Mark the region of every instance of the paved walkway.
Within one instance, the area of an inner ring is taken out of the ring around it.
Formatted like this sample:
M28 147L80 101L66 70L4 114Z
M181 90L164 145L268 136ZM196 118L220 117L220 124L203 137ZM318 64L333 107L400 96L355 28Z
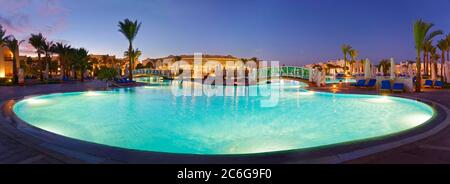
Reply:
M394 149L383 152L351 161L346 163L362 163L385 164L419 164L423 163L438 164L450 164L450 127L448 127L437 134L420 141ZM437 102L449 108L450 108L450 89L444 89L438 90L436 89L424 89L422 93L401 93L401 95L413 98L419 98ZM343 86L335 90L338 93L346 93L369 94L380 94L376 89L365 89ZM309 89L320 91L334 91L331 87L312 87Z
M49 152L48 150L42 150L35 146L36 140L31 140L23 138L28 136L21 136L22 133L11 129L10 125L6 125L7 120L5 120L3 116L0 116L0 163L10 164L14 163L21 164L25 164L72 163L80 163L80 161L68 158L58 153ZM45 93L60 92L68 92L88 90L100 90L106 87L105 83L98 81L88 81L84 83L78 82L59 84L53 84L37 85L21 87L8 87L0 86L0 102L3 102L12 98Z

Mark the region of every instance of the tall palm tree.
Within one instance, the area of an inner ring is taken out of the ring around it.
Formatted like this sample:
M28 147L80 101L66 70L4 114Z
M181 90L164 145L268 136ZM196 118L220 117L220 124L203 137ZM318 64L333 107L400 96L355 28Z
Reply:
M52 52L58 54L59 58L60 65L61 71L61 76L63 79L67 77L66 74L67 61L71 47L70 45L65 44L61 42L57 42L57 43L53 45Z
M119 32L120 32L125 36L129 43L129 45L128 52L131 53L133 50L133 42L140 28L141 24L141 23L136 20L134 22L128 19L126 19L122 22L119 22ZM132 75L132 71L134 63L134 61L130 54L129 59L129 80L131 80L133 79Z
M359 52L359 51L355 49L352 49L348 52L351 58L351 60L350 67L353 68L353 65L356 61L357 56L358 58Z
M421 84L421 60L420 58L422 49L427 40L430 40L427 38L433 38L438 35L442 34L442 31L438 30L439 31L434 31L429 33L430 29L434 26L434 24L425 22L421 19L420 19L414 23L413 28L414 35L415 47L417 52L416 65L417 69L416 76L416 92L420 92Z
M48 80L49 74L49 70L51 59L53 45L54 45L52 41L45 41L43 45L42 44L42 49L45 55L45 72L45 76Z
M429 73L429 53L432 46L432 42L428 40L427 40L423 46L423 51L424 67L424 75L428 75Z
M38 55L38 62L40 66L40 79L42 82L44 78L43 75L43 64L41 61L41 54L44 54L43 47L46 41L41 32L37 34L31 34L31 37L30 37L28 42L35 48Z
M426 38L426 43L428 44L426 44L428 47L428 49L433 49L431 48L435 46L432 45L434 37L438 36L439 35L443 34L444 33L440 30L437 31L434 31L435 34L429 34ZM428 68L430 68L430 70L427 71L430 71L431 70L432 62L431 64L431 60L428 60ZM434 49L436 49L435 47Z
M440 74L442 78L443 80L444 78L443 82L444 80L445 82L444 72L444 66L443 68L445 61L445 53L448 52L449 48L449 42L447 40L443 39L441 39L440 41L439 39L437 46L441 52L441 66L440 70L441 68Z
M439 55L437 53L437 48L435 46L431 46L429 52L430 56L429 54L429 59L430 75L433 70L434 70L434 73L437 74L437 63L436 63L439 58Z
M22 42L25 40L19 41L13 36L11 35L4 40L4 43L9 49L13 54L13 67L12 65L13 71L13 84L18 84L18 74L17 63L17 59L18 55L16 55L19 51L19 47Z
M346 73L347 58L347 54L348 54L351 49L352 51L352 47L349 45L345 44L344 43L341 47L342 52L344 56L344 73Z

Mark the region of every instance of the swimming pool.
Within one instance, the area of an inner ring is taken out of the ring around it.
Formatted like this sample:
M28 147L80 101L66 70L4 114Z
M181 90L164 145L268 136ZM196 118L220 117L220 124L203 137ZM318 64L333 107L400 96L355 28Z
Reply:
M278 94L276 99L261 95L253 96L248 93L257 86L224 87L224 93L235 94L230 96L175 96L171 86L150 86L101 91L52 94L27 98L14 104L13 110L19 118L36 127L71 138L117 147L139 150L174 153L218 155L216 154L245 154L289 150L314 147L365 139L387 135L410 129L420 125L432 118L434 111L430 106L416 101L394 97L324 93L307 91L303 89L304 84L299 82L283 80L278 83L270 86L270 92ZM261 105L266 101L276 101L275 105L270 106Z

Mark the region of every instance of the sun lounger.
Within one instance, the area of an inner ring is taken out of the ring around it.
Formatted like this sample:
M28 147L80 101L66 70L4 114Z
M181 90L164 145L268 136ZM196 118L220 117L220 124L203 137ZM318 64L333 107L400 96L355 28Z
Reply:
M404 84L402 83L394 83L393 87L392 88L393 91L396 92L403 92L404 90Z
M431 88L433 84L433 81L431 80L426 80L424 86L426 88Z
M384 80L381 82L381 86L380 90L383 91L389 91L393 88L391 88L391 84L389 80Z
M363 87L371 88L375 87L377 80L375 79L370 79L367 85L366 85Z
M444 84L442 81L436 81L434 87L435 88L439 88L439 89L443 88Z
M360 80L358 80L357 83L352 86L361 87L365 86L366 80L362 79Z

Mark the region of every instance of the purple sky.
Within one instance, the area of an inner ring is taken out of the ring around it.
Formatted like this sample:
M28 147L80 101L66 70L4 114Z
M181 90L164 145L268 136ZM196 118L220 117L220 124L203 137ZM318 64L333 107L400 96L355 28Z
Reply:
M233 55L240 57L256 57L266 60L277 60L286 65L299 65L332 59L343 58L339 47L344 43L349 44L360 51L360 58L368 58L377 63L380 59L393 57L397 60L415 59L412 29L413 22L419 18L435 23L437 29L442 29L445 33L450 32L450 0L284 0L279 1L271 0L118 0L0 0L0 24L7 28L9 33L21 39L26 39L30 33L41 32L52 40L67 42L75 47L84 47L94 54L113 54L122 57L123 51L127 49L127 41L117 30L117 22L126 18L137 19L144 23L134 44L143 52L143 57L160 57L172 54L191 54L198 52L210 54ZM23 53L28 53L32 49L24 43Z

